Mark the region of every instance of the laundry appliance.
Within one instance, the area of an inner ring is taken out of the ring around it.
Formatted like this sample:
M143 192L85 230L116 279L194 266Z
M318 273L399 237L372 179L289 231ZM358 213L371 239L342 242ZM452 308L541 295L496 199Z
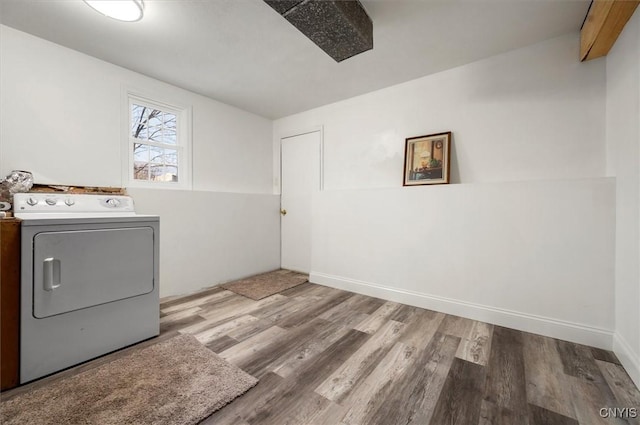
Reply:
M159 216L136 215L133 198L125 196L77 194L29 193L14 195L14 215L22 220L21 259L20 383L25 383L152 337L159 335Z

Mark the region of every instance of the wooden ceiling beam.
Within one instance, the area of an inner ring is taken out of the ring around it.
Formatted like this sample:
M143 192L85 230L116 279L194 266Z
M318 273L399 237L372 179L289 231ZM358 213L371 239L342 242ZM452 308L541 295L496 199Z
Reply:
M640 2L640 0L593 0L581 30L580 60L584 61L593 59L607 55Z

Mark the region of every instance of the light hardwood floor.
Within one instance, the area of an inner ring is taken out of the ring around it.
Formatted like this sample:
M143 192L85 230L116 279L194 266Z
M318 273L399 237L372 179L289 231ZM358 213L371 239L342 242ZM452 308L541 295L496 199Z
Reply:
M180 333L189 333L223 358L261 380L257 386L205 420L204 424L273 425L324 424L440 425L451 424L487 425L624 424L640 425L639 418L616 419L600 417L600 409L610 407L640 408L640 393L611 352L312 284L307 283L257 302L220 288L214 288L182 298L164 299L161 305L161 337L141 344L148 345ZM117 353L17 390L21 392L86 369L122 355Z

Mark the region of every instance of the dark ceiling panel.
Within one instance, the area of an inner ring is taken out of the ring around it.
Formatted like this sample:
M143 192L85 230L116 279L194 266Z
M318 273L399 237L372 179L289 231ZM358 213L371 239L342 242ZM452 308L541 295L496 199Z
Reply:
M303 2L305 0L265 0L269 5L281 15L283 15L297 5Z
M360 2L356 0L341 0L337 1L323 0L263 0L279 13L319 47L335 60L339 62L373 48L373 24Z

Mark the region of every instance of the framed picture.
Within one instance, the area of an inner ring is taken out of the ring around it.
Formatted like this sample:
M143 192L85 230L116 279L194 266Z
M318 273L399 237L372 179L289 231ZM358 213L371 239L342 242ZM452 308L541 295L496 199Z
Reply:
M445 184L449 183L451 132L445 132L436 134L407 138L405 148L405 157L403 186L425 185L432 184Z

